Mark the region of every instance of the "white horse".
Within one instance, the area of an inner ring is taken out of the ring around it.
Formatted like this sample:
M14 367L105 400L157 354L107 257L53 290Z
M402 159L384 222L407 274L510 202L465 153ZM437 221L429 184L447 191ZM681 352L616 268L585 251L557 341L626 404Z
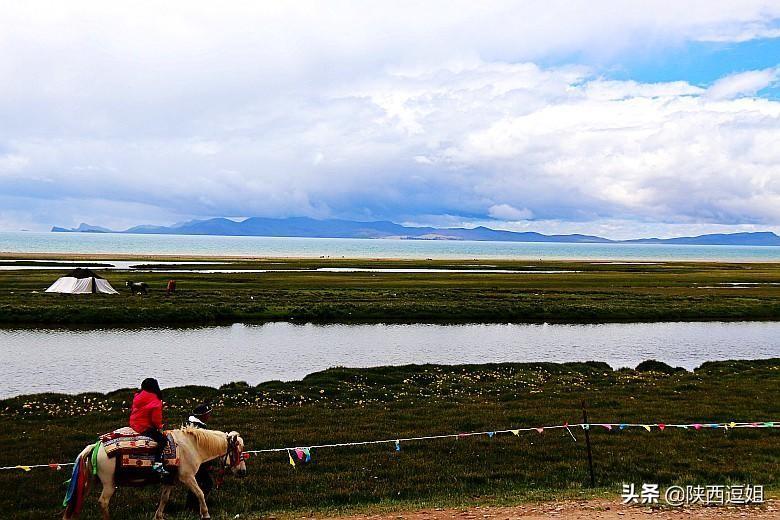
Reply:
M171 431L177 446L177 455L180 461L177 474L178 480L191 490L199 501L201 520L210 518L204 495L196 481L195 476L202 463L219 458L223 458L224 467L229 467L233 474L242 477L246 475L246 467L243 440L237 432L224 433L220 431L201 429L190 426ZM109 458L102 443L97 451L97 477L103 485L99 500L103 520L109 520L109 503L116 487L114 479L116 464L116 458ZM86 475L91 475L93 470L90 458L95 444L91 444L82 451L77 459L82 471L87 471ZM164 509L172 491L174 484L163 484L160 503L155 516L155 520L162 520L164 516ZM77 488L72 499L81 504L85 496L89 491L89 482L93 478L89 478L84 489ZM78 516L78 508L74 511L68 506L62 519L69 520ZM76 468L74 468L74 478L76 478Z

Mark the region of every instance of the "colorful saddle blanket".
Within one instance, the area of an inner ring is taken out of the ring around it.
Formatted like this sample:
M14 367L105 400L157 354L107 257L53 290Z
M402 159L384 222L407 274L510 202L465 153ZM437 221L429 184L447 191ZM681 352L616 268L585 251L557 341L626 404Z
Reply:
M151 468L157 447L157 443L151 438L140 434L128 426L99 436L109 458L116 458L118 462L117 466L125 468ZM166 467L179 467L179 461L176 442L170 431L165 431L168 441L162 454L163 462Z

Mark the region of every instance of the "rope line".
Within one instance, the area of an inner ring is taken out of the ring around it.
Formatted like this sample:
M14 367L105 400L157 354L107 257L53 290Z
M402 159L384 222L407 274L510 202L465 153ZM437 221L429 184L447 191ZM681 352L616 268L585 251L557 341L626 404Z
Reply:
M679 424L648 423L644 424L634 423L582 423L521 428L499 430L425 436L349 442L289 447L273 448L258 450L245 450L245 453L259 454L266 453L283 452L304 447L311 449L333 448L382 444L441 439L503 434L544 430L565 429L577 428L586 429L596 426L609 426L613 428L643 428L664 426L662 428L713 429L750 428L765 428L780 427L776 422L733 422L729 423L701 423Z
M528 432L535 431L542 433L547 430L559 430L564 429L577 441L570 429L575 428L586 430L596 427L603 427L609 430L616 428L620 430L628 428L641 428L649 431L653 428L661 430L668 428L675 428L701 430L706 429L769 428L780 428L780 422L774 421L757 422L752 422L704 423L670 424L658 423L581 423L532 427L527 427L488 431L470 432L386 439L322 444L303 446L271 448L256 450L245 450L244 453L255 454L287 452L293 450L305 448L309 450L316 449L363 446L371 445L392 444L398 445L407 442L471 437L478 436L490 436L502 434L512 434L517 435L521 432ZM38 468L47 468L58 470L63 467L75 465L74 462L64 463L34 464L26 465L2 466L0 470L22 470L26 472Z

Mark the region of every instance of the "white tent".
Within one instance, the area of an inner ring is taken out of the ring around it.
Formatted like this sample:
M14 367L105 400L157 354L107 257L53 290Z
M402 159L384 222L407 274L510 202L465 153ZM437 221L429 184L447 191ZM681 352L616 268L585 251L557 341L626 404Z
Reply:
M45 292L54 293L81 294L90 294L94 293L111 294L119 294L106 280L87 269L78 268L68 273L54 282Z

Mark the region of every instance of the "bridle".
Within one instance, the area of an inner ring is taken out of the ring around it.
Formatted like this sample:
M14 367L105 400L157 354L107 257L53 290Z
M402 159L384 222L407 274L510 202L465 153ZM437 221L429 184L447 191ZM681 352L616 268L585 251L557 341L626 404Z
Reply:
M221 458L221 465L222 469L232 468L236 467L249 458L249 454L242 451L239 445L237 435L226 434L227 446L225 454Z
M238 442L238 437L235 435L226 434L227 446L225 454L220 457L220 466L216 474L215 488L219 489L224 480L225 475L229 470L238 466L243 461L249 459L249 453L244 453L240 448Z

